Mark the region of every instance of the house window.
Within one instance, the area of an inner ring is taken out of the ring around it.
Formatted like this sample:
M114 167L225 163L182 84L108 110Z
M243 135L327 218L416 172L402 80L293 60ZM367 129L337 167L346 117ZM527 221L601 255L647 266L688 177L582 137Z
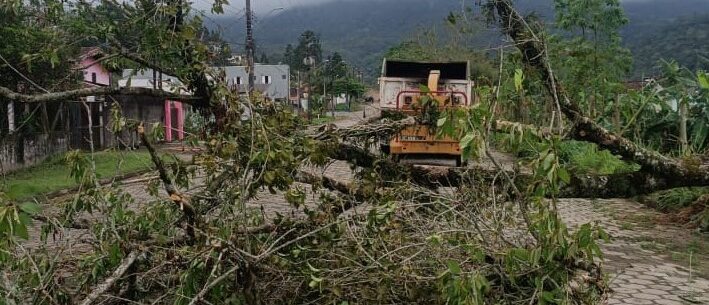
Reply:
M271 84L271 77L269 76L263 76L262 79L262 83L265 84Z
M97 81L97 76L95 72L92 72L91 75L91 82L95 84Z
M243 84L242 79L241 77L236 77L235 79L235 83L238 85L242 85Z
M285 75L282 75L282 79L285 80L287 79L287 75L283 74Z

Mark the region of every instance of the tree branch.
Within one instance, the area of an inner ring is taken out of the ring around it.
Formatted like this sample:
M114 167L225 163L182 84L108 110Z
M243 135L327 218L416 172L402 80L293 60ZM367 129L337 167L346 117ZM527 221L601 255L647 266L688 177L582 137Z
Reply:
M187 233L193 239L195 235L194 228L196 224L198 215L186 196L180 193L178 189L174 185L166 170L163 162L157 154L155 149L147 138L144 128L141 124L138 128L138 133L143 144L145 145L149 152L152 160L158 170L160 179L163 183L164 187L170 198L184 213L187 219Z
M120 265L116 268L111 276L104 280L104 282L99 285L95 288L92 291L80 304L83 305L91 305L102 295L112 288L117 281L125 274L136 261L136 260L142 254L136 251L131 251L123 260Z
M75 100L82 97L106 95L116 95L147 96L174 99L179 100L188 104L201 99L198 97L187 95L182 95L154 89L146 88L124 88L102 87L96 87L86 88L50 93L31 95L21 94L13 91L6 87L0 86L0 96L12 101L27 103L35 103L58 102Z

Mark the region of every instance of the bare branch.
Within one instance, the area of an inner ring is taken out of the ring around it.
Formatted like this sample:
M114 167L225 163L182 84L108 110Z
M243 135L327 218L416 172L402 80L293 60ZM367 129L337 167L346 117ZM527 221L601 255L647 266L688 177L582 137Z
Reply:
M128 254L123 260L120 265L116 268L111 276L104 280L104 282L97 286L80 304L83 305L91 305L102 295L112 288L115 284L130 268L134 264L141 253L137 251L133 251Z

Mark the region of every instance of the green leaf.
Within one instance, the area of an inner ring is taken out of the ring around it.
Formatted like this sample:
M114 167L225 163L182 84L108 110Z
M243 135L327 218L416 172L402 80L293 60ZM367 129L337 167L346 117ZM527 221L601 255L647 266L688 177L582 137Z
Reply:
M437 126L440 127L442 127L447 121L447 116L442 116L444 117L439 118L437 122Z
M557 174L560 180L567 184L569 184L571 179L570 180L570 176L568 172L565 168L560 167L558 170Z
M468 133L461 139L460 144L461 149L464 149L470 146L470 144L473 140L474 139L474 135L472 133Z
M323 280L323 278L320 278L313 275L311 275L311 280L309 283L309 287L314 288L318 287Z
M522 70L518 68L518 69L515 70L514 81L516 91L519 92L523 89L523 85L524 75Z
M555 156L554 154L550 152L545 157L542 163L542 168L543 170L547 170L550 169Z
M542 300L543 300L547 302L555 302L555 297L553 293L551 292L545 291L541 293Z
M28 202L24 203L19 206L20 210L30 215L38 215L41 210L41 208L35 203L31 202Z
M448 270L449 272L454 275L459 275L461 272L461 270L460 266L457 262L453 261L449 261L447 262Z
M15 233L15 235L21 238L26 240L29 239L29 236L26 223L30 222L29 218L24 214L20 214L20 218L22 218L18 221L13 223L13 229Z
M705 89L709 89L709 73L700 71L697 73L698 82L701 88Z

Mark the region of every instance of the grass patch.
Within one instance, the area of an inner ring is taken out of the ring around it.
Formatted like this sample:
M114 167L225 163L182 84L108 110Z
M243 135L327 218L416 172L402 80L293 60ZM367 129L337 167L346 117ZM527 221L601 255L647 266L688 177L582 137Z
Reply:
M572 141L562 141L559 146L559 156L571 170L577 173L596 175L608 175L622 173L628 173L640 170L638 165L626 162L620 159L620 157L614 155L607 150L599 150L596 144L586 142Z
M337 104L335 108L336 111L351 111L353 112L362 110L363 106L363 105L357 102L352 102L351 105L351 109L348 108L348 104L346 103L341 104Z
M709 187L686 187L684 188L676 188L657 192L638 198L640 202L664 212L674 212L691 205L704 194L709 194Z
M613 174L634 172L640 169L639 165L623 161L619 156L615 156L609 150L600 150L596 144L587 142L571 140L564 140L559 143L558 152L561 163L574 174L581 175L609 175ZM502 149L524 159L530 159L537 158L544 144L540 142L539 138L529 134L524 135L521 142L511 140L510 136L506 134L497 134L495 139L500 145Z
M330 123L334 121L335 119L334 117L326 115L324 115L324 116L312 118L310 125L321 125Z
M17 171L6 176L1 188L8 198L15 200L28 199L43 194L77 186L76 181L70 177L70 168L63 156L54 156L35 166ZM149 153L145 151L102 151L94 154L96 166L96 173L99 179L108 178L137 172L153 168Z

